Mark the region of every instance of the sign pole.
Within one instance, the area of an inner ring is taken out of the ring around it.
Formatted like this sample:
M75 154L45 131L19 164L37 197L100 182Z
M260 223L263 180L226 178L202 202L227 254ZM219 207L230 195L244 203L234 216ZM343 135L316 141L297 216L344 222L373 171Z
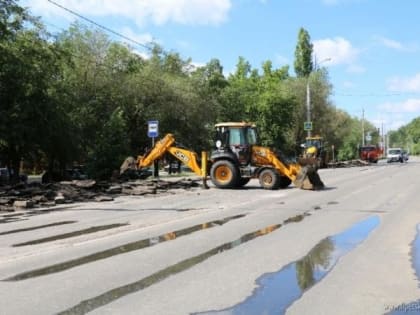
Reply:
M158 137L158 129L159 122L156 120L150 120L152 121L148 121L148 138L149 136L152 140L152 148L154 147L155 143L155 138ZM158 160L154 161L153 172L153 176L154 178L158 178L159 177L158 164Z

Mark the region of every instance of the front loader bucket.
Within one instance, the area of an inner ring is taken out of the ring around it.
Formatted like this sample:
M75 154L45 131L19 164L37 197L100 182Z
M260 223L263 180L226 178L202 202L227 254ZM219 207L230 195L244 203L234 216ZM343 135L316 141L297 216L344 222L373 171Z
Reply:
M302 166L307 166L307 165L311 166L315 166L319 164L318 161L319 160L315 157L299 157L298 160L298 164Z
M316 168L313 166L303 166L293 182L296 187L307 190L319 190L324 188L324 184L320 178Z
M120 167L120 175L121 175L128 170L135 170L136 168L136 160L132 157L127 157Z

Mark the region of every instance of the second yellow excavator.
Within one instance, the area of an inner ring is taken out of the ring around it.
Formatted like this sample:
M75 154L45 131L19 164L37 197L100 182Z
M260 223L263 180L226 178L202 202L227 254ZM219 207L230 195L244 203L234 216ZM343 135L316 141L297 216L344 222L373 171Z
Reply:
M322 189L324 185L320 178L316 168L310 165L302 166L296 163L289 163L284 160L270 148L258 145L257 138L257 132L255 124L246 122L227 122L215 124L215 148L209 156L206 152L202 152L200 160L195 152L176 146L173 134L167 134L163 139L159 140L151 150L137 159L131 158L126 159L120 169L120 173L124 173L128 169L139 169L151 166L155 160L162 158L165 154L169 153L187 166L205 181L209 175L213 184L219 188L238 188L244 186L253 178L258 178L261 187L265 189L272 189L285 188L292 183L298 188L312 190Z

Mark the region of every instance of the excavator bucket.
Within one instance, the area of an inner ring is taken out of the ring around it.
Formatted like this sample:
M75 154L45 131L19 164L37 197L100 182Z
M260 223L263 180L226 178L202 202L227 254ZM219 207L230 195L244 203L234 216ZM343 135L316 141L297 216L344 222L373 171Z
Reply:
M293 182L296 187L307 190L319 190L324 188L324 184L321 179L317 171L317 168L313 166L305 165L307 166L302 166L299 173L297 174L296 178Z
M298 160L299 165L304 166L315 166L319 164L319 162L317 158L315 157L299 157Z
M120 175L122 174L128 170L135 170L137 167L136 163L136 159L132 157L127 157L120 167Z

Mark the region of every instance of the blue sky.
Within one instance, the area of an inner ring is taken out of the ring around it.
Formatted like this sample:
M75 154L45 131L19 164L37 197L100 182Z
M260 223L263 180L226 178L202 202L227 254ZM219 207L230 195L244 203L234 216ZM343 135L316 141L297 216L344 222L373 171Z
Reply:
M295 46L299 28L304 27L310 34L317 62L328 69L334 90L332 100L337 107L347 111L350 115L361 117L363 109L366 118L378 127L384 126L385 131L394 130L420 116L420 1L414 0L124 0L53 0L63 6L135 40L146 44L153 40L162 45L164 49L177 52L184 58L191 57L194 63L201 65L213 58L220 59L226 74L233 71L240 55L250 62L253 68L260 68L263 61L270 59L275 67L290 65L292 75ZM32 14L40 16L52 33L66 27L77 18L47 0L21 0L19 4L29 8ZM147 50L133 44L134 49L147 55Z

